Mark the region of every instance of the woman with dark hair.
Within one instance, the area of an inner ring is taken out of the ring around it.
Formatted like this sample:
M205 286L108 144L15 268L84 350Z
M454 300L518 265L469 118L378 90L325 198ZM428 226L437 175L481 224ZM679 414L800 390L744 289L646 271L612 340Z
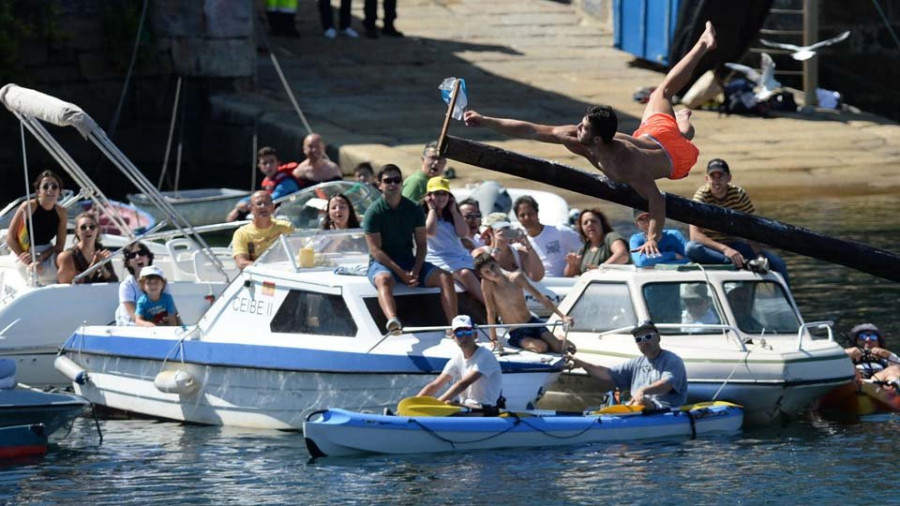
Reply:
M119 304L116 310L116 325L123 326L134 326L134 321L137 301L143 293L137 279L142 269L153 264L154 256L147 246L139 241L125 247L123 252L124 258L124 265L129 274L119 285ZM163 292L170 293L168 283Z
M567 264L564 273L565 277L575 277L602 264L626 264L631 262L628 244L622 236L613 230L607 219L600 209L583 210L579 215L576 227L584 243L580 253L568 253L566 260Z
M36 198L27 200L17 210L11 221L6 238L7 245L18 260L18 264L23 270L30 269L36 274L37 281L43 284L51 284L57 282L57 256L65 246L67 230L67 210L58 203L63 187L61 178L52 171L46 170L39 174L34 183Z
M96 216L89 212L82 212L76 217L74 234L75 238L74 245L58 255L58 282L63 283L71 283L79 275L109 258L112 253L103 247L99 240L100 230L99 223ZM77 282L86 284L93 283L114 282L118 280L110 262L107 262L91 274L82 278Z
M361 225L349 198L342 194L336 194L327 200L326 209L326 214L322 226L323 230L340 230L352 228L360 228Z
M900 376L900 357L885 348L885 338L881 330L876 326L870 323L865 323L854 326L849 333L849 339L852 346L844 350L854 363L859 374L864 379L871 379L896 384Z
M461 214L450 189L448 180L440 176L429 178L426 188L426 193L422 205L426 214L427 253L426 260L438 267L452 273L453 279L463 285L470 296L484 305L484 299L480 282L474 272L474 260L463 244L462 239L468 236L469 228Z

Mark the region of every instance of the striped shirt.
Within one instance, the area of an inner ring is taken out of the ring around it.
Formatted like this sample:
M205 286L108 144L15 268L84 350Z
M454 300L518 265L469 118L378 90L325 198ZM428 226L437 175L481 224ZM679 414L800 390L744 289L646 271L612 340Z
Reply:
M743 188L729 184L724 198L720 199L715 197L712 192L709 185L705 184L698 189L693 196L693 200L702 203L723 207L750 214L755 214L755 209L752 202L746 193ZM702 229L703 233L712 240L722 243L734 241L738 239L717 231L706 229Z

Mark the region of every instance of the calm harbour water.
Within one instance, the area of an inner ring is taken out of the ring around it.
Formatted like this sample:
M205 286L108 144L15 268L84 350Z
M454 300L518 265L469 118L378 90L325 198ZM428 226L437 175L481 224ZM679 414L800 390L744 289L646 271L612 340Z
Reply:
M71 434L44 457L25 461L0 463L0 503L40 503L143 504L157 502L250 504L393 503L397 504L502 503L570 504L575 503L740 503L882 503L896 497L894 449L900 445L900 415L876 415L848 425L806 418L781 426L752 429L734 437L672 443L642 443L415 456L310 460L300 433L195 426L144 420L101 420L104 439L101 445L91 420L77 420ZM796 297L806 321L834 319L839 335L858 322L871 321L885 329L894 348L900 348L900 320L897 316L900 285L845 268L786 254ZM845 239L856 240L896 252L900 251L900 227L894 214L900 205L896 196L823 199L790 204L758 202L761 214Z

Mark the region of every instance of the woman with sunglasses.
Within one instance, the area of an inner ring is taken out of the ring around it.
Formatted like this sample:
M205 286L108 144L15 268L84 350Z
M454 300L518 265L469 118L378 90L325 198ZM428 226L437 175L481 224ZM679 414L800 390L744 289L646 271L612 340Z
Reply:
M844 349L855 365L861 379L871 379L888 383L896 383L900 377L900 358L895 354L885 348L885 337L878 327L870 323L858 324L850 330L849 337L850 343L854 346ZM894 385L895 390L900 385Z
M469 229L450 190L449 181L441 176L429 178L426 188L426 194L422 204L426 217L427 250L426 261L451 273L455 281L463 285L470 296L483 305L484 299L479 280L475 275L473 258L461 241L468 237Z
M7 244L23 271L27 269L35 273L37 281L42 284L57 283L57 256L65 246L67 230L67 210L58 203L62 188L62 179L52 171L47 170L40 173L34 183L36 198L28 200L18 208L10 224L6 240Z
M75 236L75 241L73 246L59 254L58 259L59 268L57 280L61 283L71 283L79 275L110 258L111 253L103 247L99 240L100 231L98 219L92 212L82 212L76 217ZM111 262L106 262L103 266L95 270L90 274L79 279L77 283L101 283L118 281L112 266Z
M116 325L121 326L134 326L137 300L144 294L137 278L143 268L153 264L154 255L144 243L136 242L124 248L124 264L129 274L125 278L119 285L119 303L115 313ZM168 282L162 292L171 293Z

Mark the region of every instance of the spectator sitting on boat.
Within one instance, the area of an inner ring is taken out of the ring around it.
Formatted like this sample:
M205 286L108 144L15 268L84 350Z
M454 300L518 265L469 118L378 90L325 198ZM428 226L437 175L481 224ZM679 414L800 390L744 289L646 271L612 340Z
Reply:
M567 264L567 255L581 250L583 245L582 240L576 232L568 228L542 224L539 219L539 209L537 201L531 196L525 195L516 199L513 205L513 209L519 221L527 233L528 239L544 266L545 276L560 277L564 276Z
M547 297L533 286L523 272L507 272L500 267L494 257L484 252L475 258L475 270L482 277L481 285L484 296L488 325L496 324L498 315L503 324L509 326L509 345L538 353L543 353L549 350L558 353L562 353L562 341L558 338L546 327L529 326L516 328L516 324L539 324L543 322L529 312L524 294L526 290L552 312L556 314L567 324L573 323L572 318L563 314ZM491 328L489 334L496 350L502 350L502 344L498 339L495 327ZM575 345L568 343L566 351L575 353Z
M630 262L628 245L620 234L614 231L605 216L600 209L589 209L581 212L577 221L577 230L584 242L576 252L569 252L565 258L566 262L564 274L567 278L577 276L589 270L598 268L602 264L626 264Z
M58 255L59 268L57 277L60 283L71 283L77 276L109 258L112 253L103 247L99 240L100 230L98 221L95 215L89 212L82 212L75 218L74 245ZM91 274L80 279L79 283L89 284L94 283L117 282L118 280L111 263L107 262Z
M876 326L870 323L865 323L854 326L849 333L849 341L854 346L844 349L855 365L858 372L863 379L872 379L894 384L895 389L900 390L900 384L896 384L900 376L900 357L885 348L885 338L881 330Z
M680 292L681 300L685 308L682 312L681 319L681 323L688 324L720 324L719 319L711 304L711 300L709 297L707 285L704 283L683 283L680 288ZM697 329L692 329L688 328L685 332L692 333L697 332Z
M469 252L477 248L485 245L481 230L482 220L482 214L480 210L480 204L475 200L470 198L464 200L459 203L459 209L466 223L468 230L468 235L461 240L463 244Z
M437 150L437 141L432 141L427 144L423 151L421 169L413 174L404 181L402 191L403 196L417 204L421 203L427 192L427 184L429 179L443 174L446 163L446 158L440 155Z
M683 405L687 399L687 376L683 360L676 354L660 347L660 333L652 321L644 320L631 332L642 355L610 368L589 363L574 357L569 357L573 366L582 368L592 377L599 381L601 391L617 388L630 390L631 396L630 404L639 405L654 409L676 407Z
M17 259L16 265L23 271L23 276L27 278L26 272L30 271L34 273L39 284L51 284L57 282L57 256L65 247L67 231L67 210L57 203L63 189L62 180L56 173L47 170L40 173L34 183L36 199L29 199L18 207L10 223L6 238L6 242L11 252Z
M135 322L135 314L137 301L143 293L137 278L144 267L152 265L154 259L154 255L145 244L138 242L127 246L123 249L124 265L129 274L119 283L119 304L115 312L116 326L133 326ZM167 285L163 291L170 294L170 290Z
M402 174L398 166L388 163L379 170L378 177L383 196L369 207L364 217L363 226L370 255L367 277L377 290L379 306L387 319L386 328L388 332L397 333L402 331L402 324L398 317L396 303L393 294L395 283L399 281L411 287L419 286L440 287L442 308L449 323L457 314L457 299L452 275L426 261L427 244L425 216L420 206L403 196L401 192Z
M724 264L733 263L737 268L752 267L766 264L781 275L788 283L788 275L785 263L779 256L769 251L761 249L757 243L732 237L726 234L694 225L690 225L690 239L685 248L686 255L691 261L703 264ZM693 200L699 202L722 207L749 214L755 213L754 205L743 188L729 184L732 178L729 166L724 160L717 158L709 162L707 168L706 183L695 192Z
M437 175L428 181L427 192L422 206L426 216L427 252L425 260L444 270L452 273L454 279L462 285L470 295L480 303L484 303L480 283L474 272L473 258L463 244L462 239L466 238L469 230L450 190L449 180Z
M544 267L524 232L519 229L513 229L505 214L497 212L489 214L485 220L486 229L484 235L486 245L475 249L470 252L474 258L483 253L489 253L498 263L501 268L507 271L523 271L531 281L540 281L545 275Z
M262 189L270 194L275 201L300 189L292 174L294 169L299 165L295 162L290 162L286 164L282 164L275 149L271 147L264 147L258 150L258 168L265 176L262 182ZM240 200L226 218L227 223L245 219L250 212L249 206L251 198L247 197Z
M502 376L499 362L491 351L476 344L477 332L473 325L471 317L467 315L458 315L452 320L451 329L454 338L461 351L446 363L441 374L422 389L417 396L433 396L445 385L451 385L438 399L449 404L458 404L477 409L485 416L497 416L504 403L502 399Z
M315 133L310 133L303 140L303 152L306 157L292 172L301 189L323 182L338 181L343 180L343 174L340 167L327 157L325 144L321 136Z
M672 96L688 84L702 58L716 46L715 32L711 23L707 21L705 29L695 44L679 62L673 66L662 82L650 95L644 111L640 127L631 135L616 132L618 124L615 112L610 106L597 105L588 109L578 125L551 126L510 119L486 117L473 110L465 111L464 120L467 126L485 126L509 136L562 145L574 153L584 157L611 180L628 184L647 200L651 217L648 232L648 239L640 250L645 253L655 255L665 221L665 200L656 183L657 179L681 179L687 177L700 152L692 142L694 131L690 121L691 113L687 108L675 113L672 104Z
M343 194L335 194L329 198L326 204L326 214L322 226L322 230L341 230L355 228L360 228L360 223L355 211L348 197Z
M251 222L240 227L233 233L232 248L237 267L241 270L250 265L271 246L274 241L282 234L291 234L294 230L293 226L289 221L273 219L274 205L271 195L264 191L257 191L251 195L250 207L253 217Z
M173 296L165 291L167 283L163 271L154 265L141 268L139 282L141 290L145 292L138 297L135 313L135 325L144 327L165 326L178 326L178 315Z
M375 177L373 166L368 162L361 162L355 167L353 172L356 181L369 184L377 190L379 190L377 179Z
M726 296L728 303L735 318L738 329L749 334L756 334L763 333L765 329L762 323L753 316L755 297L753 284L747 283L739 283L732 286L726 286Z
M683 264L688 263L685 253L686 240L680 231L676 229L662 229L662 237L657 243L659 254L645 254L640 249L646 240L650 216L645 210L634 209L634 222L640 231L630 236L629 245L632 262L639 267L649 267L659 264Z

